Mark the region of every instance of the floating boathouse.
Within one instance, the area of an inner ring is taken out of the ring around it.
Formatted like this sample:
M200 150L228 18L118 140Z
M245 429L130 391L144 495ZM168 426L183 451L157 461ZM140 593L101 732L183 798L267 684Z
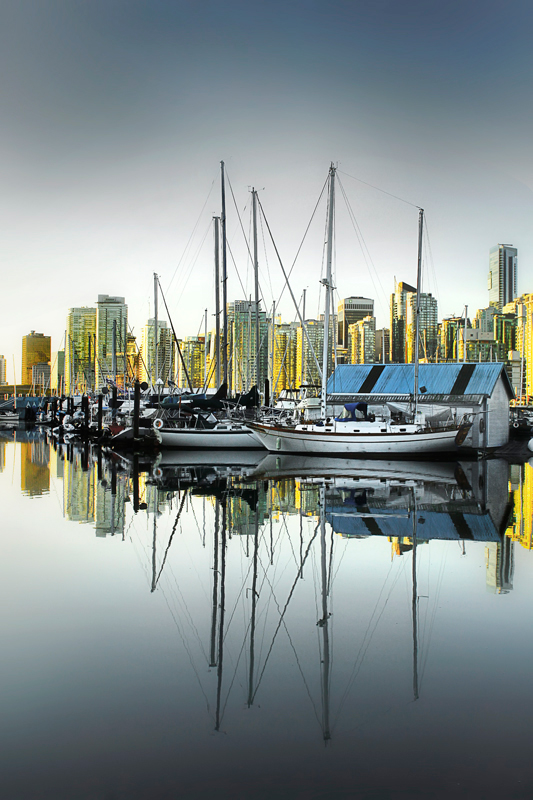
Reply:
M500 447L509 441L509 401L515 397L503 363L488 363L463 363L419 364L419 389L418 402L423 408L447 406L459 416L467 413L472 415L473 425L466 444L474 448ZM328 381L327 390L328 404L337 406L350 402L364 402L372 406L409 402L413 400L414 364L373 364L351 365L338 365Z

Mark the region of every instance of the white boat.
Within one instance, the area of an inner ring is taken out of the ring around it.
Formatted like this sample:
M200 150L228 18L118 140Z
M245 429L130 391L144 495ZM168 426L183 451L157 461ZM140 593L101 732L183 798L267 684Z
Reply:
M443 429L429 430L421 424L408 423L404 424L377 420L373 422L342 420L327 420L318 424L281 425L258 423L247 423L268 450L273 452L333 455L414 454L426 454L438 452L452 452L456 450L468 432L469 427L459 428L452 426Z
M181 428L166 426L164 420L158 419L153 423L160 438L161 448L200 449L214 450L219 449L235 450L246 449L262 450L263 445L259 437L246 425L240 422L229 419L218 422L211 428Z
M18 412L8 411L2 411L0 414L0 424L7 424L11 425L19 423L19 416Z
M419 211L417 298L414 368L414 409L412 422L398 423L389 419L375 419L364 414L365 419L356 419L354 414L346 419L328 417L326 411L326 398L329 344L329 324L331 304L334 204L335 169L332 163L329 174L329 193L327 237L327 273L324 282L325 298L321 404L321 420L298 424L260 423L249 423L252 429L267 449L274 452L330 455L349 454L353 456L384 454L425 454L452 451L464 443L471 423L445 425L433 427L426 425L425 418L418 410L419 321L422 250L423 210Z

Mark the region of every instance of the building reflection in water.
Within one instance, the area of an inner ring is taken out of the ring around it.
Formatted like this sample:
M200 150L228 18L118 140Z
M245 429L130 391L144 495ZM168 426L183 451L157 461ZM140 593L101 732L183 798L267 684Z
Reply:
M50 487L50 473L49 469L50 453L50 445L42 438L34 440L20 442L21 454L21 490L23 494L35 497L49 493Z
M238 492L228 488L240 484L237 477L224 478L224 472L217 468L215 480L206 466L199 472L183 466L169 478L169 468L159 469L159 478L153 479L150 464L137 473L135 488L130 463L69 446L51 450L47 442L42 438L21 442L21 489L26 495L39 496L50 491L50 474L63 481L63 513L68 520L93 524L97 536L124 535L127 505L134 493L151 514L159 515L176 501L176 492L183 488L202 494L214 508L216 495L225 498L228 536L254 536L258 525L286 516L317 517L319 513L319 482L314 478L268 474L243 484ZM442 476L424 475L424 466L413 490L416 494L418 542L426 542L433 539L485 542L486 584L489 591L503 594L513 589L514 557L513 550L515 542L531 551L533 543L533 465L511 465L495 460L480 460L443 467ZM412 486L379 473L378 466L362 480L360 476L344 483L328 477L326 488L326 518L336 535L350 538L385 537L391 543L392 557L399 556L412 550L410 506L412 502ZM6 443L0 442L0 470L5 467Z
M0 472L4 471L6 460L6 441L2 439L0 439Z

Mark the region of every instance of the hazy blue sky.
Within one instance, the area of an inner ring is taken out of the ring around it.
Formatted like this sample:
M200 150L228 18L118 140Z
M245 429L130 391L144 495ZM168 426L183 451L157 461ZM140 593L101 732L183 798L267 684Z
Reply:
M159 272L179 335L197 334L205 307L213 312L211 215L219 212L218 164L224 158L246 231L249 225L249 186L256 185L284 262L292 263L332 160L336 163L376 271L370 271L339 197L336 243L336 281L339 297L357 294L375 297L378 324L386 324L393 279L415 280L417 210L347 177L352 175L426 208L432 252L424 287L438 296L440 317L487 305L488 248L501 241L519 248L519 291L533 291L531 224L533 205L532 115L532 6L530 2L424 0L217 2L206 0L166 2L45 0L0 2L0 27L3 310L0 343L12 378L12 353L20 363L21 337L32 329L53 335L52 348L59 348L69 306L93 305L99 293L125 295L137 335L151 311L152 272ZM309 287L308 314L317 314L325 210L322 206L293 274L294 293ZM252 291L243 239L229 193L228 232L245 291ZM261 259L263 293L269 305L283 284L271 248ZM230 300L244 297L232 264L227 292ZM285 319L293 319L292 307L282 304Z

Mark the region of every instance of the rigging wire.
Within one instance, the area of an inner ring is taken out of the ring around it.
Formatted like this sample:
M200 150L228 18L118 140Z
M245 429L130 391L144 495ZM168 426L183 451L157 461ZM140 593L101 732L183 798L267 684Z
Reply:
M177 272L183 261L198 227L204 211L212 192L218 176L218 170L217 172L217 177L213 178L208 194L195 224L192 232L190 235L184 250L180 258L169 283L166 290L168 292L173 282Z
M380 188L363 180L338 169L337 172L341 172L341 174L345 175L350 178L366 185L391 197L407 204L420 210L419 206L399 196L387 191Z

